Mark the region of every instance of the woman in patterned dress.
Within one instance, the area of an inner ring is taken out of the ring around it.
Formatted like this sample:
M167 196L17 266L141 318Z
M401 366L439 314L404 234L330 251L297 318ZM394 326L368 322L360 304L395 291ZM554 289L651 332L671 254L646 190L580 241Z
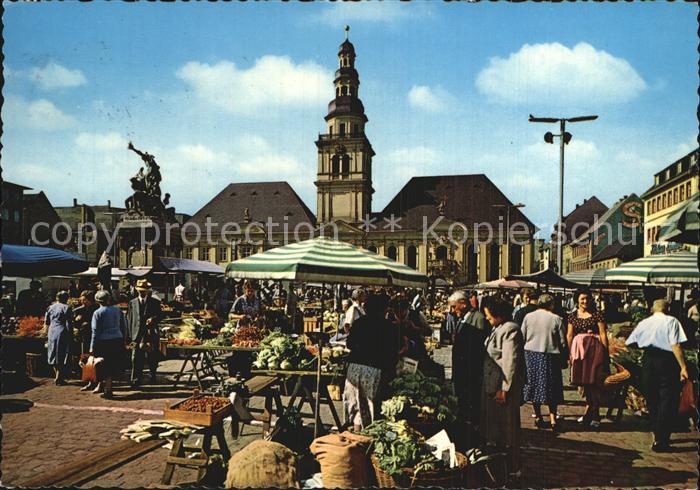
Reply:
M567 337L569 352L573 354L572 345L576 336L581 335L597 335L606 352L608 348L608 342L605 321L601 312L595 310L595 303L589 290L579 290L575 296L578 309L569 315L568 320ZM599 409L603 399L603 383L606 375L609 370L609 363L606 358L599 366L596 372L595 382L583 385L583 391L586 402L586 410L583 416L579 418L577 422L596 428L600 427L600 418Z

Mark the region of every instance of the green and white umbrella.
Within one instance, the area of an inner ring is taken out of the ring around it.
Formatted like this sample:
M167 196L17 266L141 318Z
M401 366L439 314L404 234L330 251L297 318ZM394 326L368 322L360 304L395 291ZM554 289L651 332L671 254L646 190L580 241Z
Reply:
M663 241L697 245L700 241L699 206L700 196L700 192L696 192L683 206L676 211L668 218L667 223L661 230L659 241Z
M610 281L636 283L663 284L697 283L700 279L700 272L698 268L698 253L685 251L681 251L664 255L654 255L634 260L623 264L618 267L607 270L606 279Z
M424 287L427 282L427 277L416 270L388 258L345 242L336 241L326 237L318 237L312 239L275 248L229 263L226 269L226 277L237 278L278 280L289 280L297 282L336 283L389 286Z

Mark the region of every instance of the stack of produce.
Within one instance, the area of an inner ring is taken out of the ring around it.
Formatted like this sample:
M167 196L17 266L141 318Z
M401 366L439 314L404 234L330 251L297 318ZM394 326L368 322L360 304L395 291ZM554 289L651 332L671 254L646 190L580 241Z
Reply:
M2 330L2 335L14 335L17 331L19 324L19 317L3 317Z
M201 396L187 399L175 407L177 410L191 412L206 413L210 406L212 412L218 411L231 403L229 399L230 398L209 396Z
M413 469L414 476L423 471L432 471L444 468L444 463L432 454L432 448L425 443L425 439L421 434L409 427L405 420L395 422L384 420L376 420L360 433L373 437L372 451L381 469L391 476L400 475L405 467Z
M254 348L259 346L264 337L263 333L258 327L239 327L236 331L232 338L232 345L239 347Z
M277 332L273 332L260 342L261 349L257 354L257 359L253 364L255 368L259 369L282 370L300 370L313 369L315 359L306 349L303 340L296 338Z
M324 327L330 326L337 327L339 320L339 313L335 311L327 311L329 310L323 312L323 321Z
M136 442L141 442L146 440L159 438L171 441L181 438L200 431L203 427L187 423L169 420L139 420L125 428L121 430L121 439L130 439Z
M169 344L183 346L191 346L202 345L202 341L198 339L188 338L175 338L168 341Z
M330 373L341 374L345 371L346 363L350 352L347 348L340 347L325 348L323 349L322 358L322 364L321 368L323 373Z
M46 335L46 330L44 327L44 319L41 317L26 316L19 319L16 334L25 337L36 337Z
M394 379L390 384L390 398L382 403L381 410L383 415L390 420L397 420L404 419L410 422L450 422L455 421L458 407L457 399L452 393L451 389L437 378L427 377L417 371L415 374L405 373Z

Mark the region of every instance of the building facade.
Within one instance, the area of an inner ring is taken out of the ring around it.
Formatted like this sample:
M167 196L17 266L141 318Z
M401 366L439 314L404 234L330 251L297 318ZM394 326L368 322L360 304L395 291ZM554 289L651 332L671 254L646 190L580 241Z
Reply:
M685 248L697 251L699 247L659 241L661 230L671 215L698 191L698 160L700 149L696 149L668 166L654 175L654 183L641 197L644 202L645 211L644 240L644 256L662 254L676 249Z
M14 244L26 244L24 237L24 218L24 210L23 195L25 190L29 190L30 188L17 184L6 181L2 181L2 202L0 207L2 216L2 237L3 243Z
M560 234L557 233L558 225L555 225L552 240L551 257L554 265L557 263L557 240L561 238L562 246L562 264L563 274L567 274L573 271L575 262L579 263L582 257L583 251L579 250L574 253L574 247L572 244L586 234L596 221L608 211L608 207L595 196L591 196L580 204L576 204L575 208L563 218L562 225L562 230Z

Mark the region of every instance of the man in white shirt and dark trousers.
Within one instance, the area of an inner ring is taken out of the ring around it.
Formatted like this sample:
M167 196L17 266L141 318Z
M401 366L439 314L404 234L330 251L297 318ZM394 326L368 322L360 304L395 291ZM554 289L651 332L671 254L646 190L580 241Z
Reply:
M653 315L640 322L626 341L627 345L636 344L644 350L642 365L642 381L645 391L654 438L652 450L658 452L669 449L670 434L678 413L679 399L681 389L680 382L689 379L681 343L688 341L679 321L668 314L669 303L662 298L654 302L652 309Z
M352 291L352 304L347 310L344 318L343 327L346 333L349 333L351 327L354 321L365 315L365 312L363 306L367 296L364 290L359 288Z

